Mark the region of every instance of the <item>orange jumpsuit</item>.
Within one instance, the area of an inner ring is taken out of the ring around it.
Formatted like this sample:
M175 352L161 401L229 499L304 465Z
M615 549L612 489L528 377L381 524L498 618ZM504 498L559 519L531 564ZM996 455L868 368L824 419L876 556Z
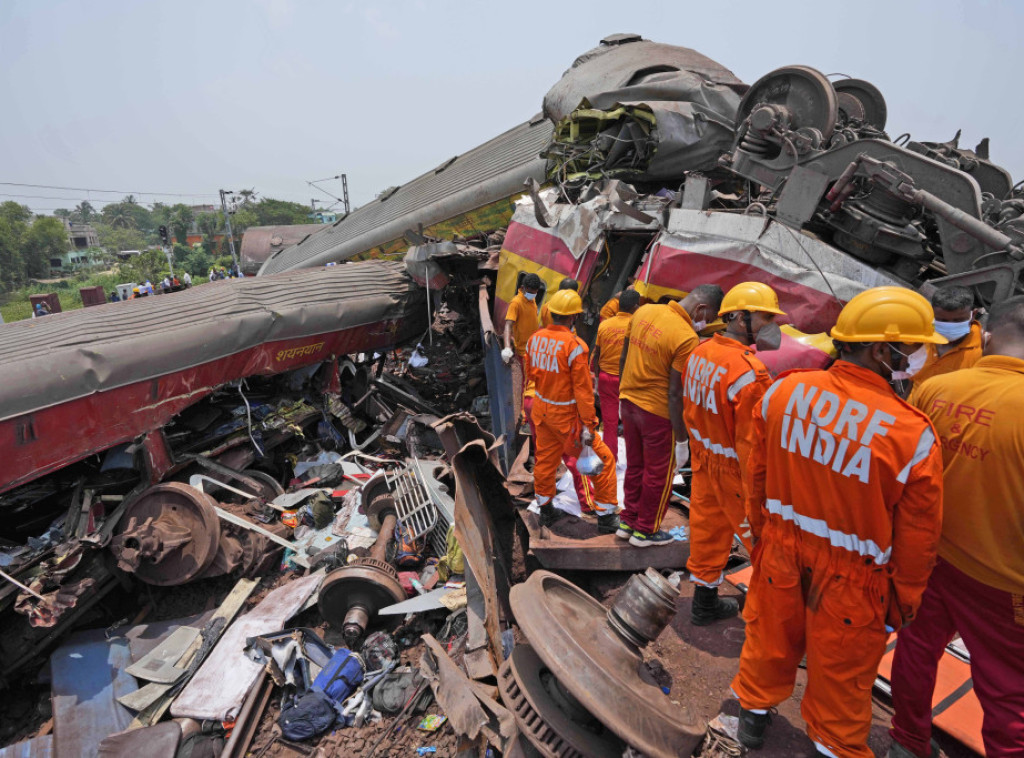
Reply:
M594 433L592 447L604 464L601 473L591 478L594 485L594 507L599 515L614 514L617 509L617 493L615 463L610 451L595 432L597 421L593 397L593 386L589 366L589 352L586 344L565 326L555 325L537 332L528 340L525 361L526 373L534 388L532 416L536 431L536 445L534 475L534 487L540 506L548 504L556 493L556 471L564 454L576 458L581 454L580 435L584 427Z
M924 366L911 378L915 388L931 377L971 367L982 357L983 347L982 332L980 324L974 322L968 335L960 342L940 356L935 345L926 344L927 357Z
M873 756L866 744L871 725L871 690L887 641L887 625L896 628L913 619L934 563L941 526L942 461L933 426L926 415L899 399L879 375L842 359L826 371L794 371L783 375L770 387L754 413L750 433L750 453L744 472L748 518L756 541L751 582L744 613L747 624L739 671L732 686L745 710L770 709L791 694L799 662L806 652L808 684L801 706L809 737L832 756Z
M734 535L738 533L748 551L752 550L746 519L742 488L741 465L749 457L743 443L750 437L746 430L752 423L752 412L772 383L769 372L756 356L755 350L721 334L717 334L699 345L690 356L683 381L684 421L689 434L693 475L690 504L690 555L686 566L693 582L715 588L722 582Z

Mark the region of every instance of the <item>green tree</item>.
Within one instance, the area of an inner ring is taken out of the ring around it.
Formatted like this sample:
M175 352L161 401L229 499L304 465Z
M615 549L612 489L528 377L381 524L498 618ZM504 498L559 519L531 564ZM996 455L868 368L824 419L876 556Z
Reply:
M60 258L68 249L67 237L63 224L56 218L44 216L37 216L23 239L23 256L27 277L44 277L50 272L50 258Z
M167 268L167 260L161 250L151 250L132 257L126 261L121 262L117 267L122 281L130 281L142 283L148 280L156 284L162 278L162 274Z
M213 213L201 213L196 219L197 226L204 239L203 241L204 249L209 253L213 254L216 249L216 240L215 236L223 227L222 214L218 212Z
M262 198L256 205L257 214L260 225L286 225L305 224L310 222L309 215L310 209L303 204L269 198Z
M106 224L96 224L100 244L110 252L115 253L126 250L143 250L146 246L146 239L144 234L135 229L126 229L114 227Z
M53 216L64 221L68 221L71 219L72 213L69 209L57 209L53 211Z
M27 275L23 251L24 239L28 231L28 222L32 216L31 209L13 201L0 202L0 282L4 289L10 290L25 282Z
M207 277L214 260L208 253L199 246L186 256L182 264L185 270L187 270L194 279L201 280Z
M88 224L96 215L96 209L87 201L83 201L75 208L71 215L71 220L76 223Z
M169 214L168 225L173 232L174 237L180 245L187 245L187 240L188 232L192 225L194 220L194 214L191 208L184 204L180 203L173 206L169 209Z
M137 202L132 195L128 195L125 199L117 203L110 203L104 207L101 215L103 222L114 227L124 229L136 229L144 233L152 232L156 229L151 212Z

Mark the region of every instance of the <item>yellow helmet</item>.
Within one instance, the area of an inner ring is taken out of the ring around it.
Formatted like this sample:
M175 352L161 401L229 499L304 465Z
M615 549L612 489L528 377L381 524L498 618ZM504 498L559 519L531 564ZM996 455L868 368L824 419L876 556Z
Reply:
M936 333L933 326L934 313L931 305L922 295L906 288L895 286L881 286L859 293L846 304L840 313L836 324L830 331L831 338L843 342L893 342L947 344L947 339Z
M548 304L549 311L554 314L565 316L578 314L582 312L582 300L578 293L573 290L567 289L558 291L552 296Z
M722 316L727 313L739 311L753 311L785 315L785 312L781 310L776 292L769 286L763 283L751 281L752 282L743 282L730 289L723 298L718 315Z

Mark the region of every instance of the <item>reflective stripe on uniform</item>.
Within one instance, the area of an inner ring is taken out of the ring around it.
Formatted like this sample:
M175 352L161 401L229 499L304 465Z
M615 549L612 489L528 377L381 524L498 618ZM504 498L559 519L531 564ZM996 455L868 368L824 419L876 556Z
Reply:
M770 399L779 386L782 380L781 379L775 381L766 392L761 402L760 407L761 416L766 419L766 415Z
M567 406L576 404L575 398L568 401L556 401L548 399L544 397L539 393L535 391L535 398L549 404L557 406Z
M571 352L568 357L568 364L571 366L573 362L585 349L584 345L578 344Z
M797 513L792 506L783 504L778 500L769 498L766 502L766 508L769 513L780 516L783 520L792 522L803 531L827 540L834 546L872 558L877 565L883 565L889 562L892 550L891 546L883 551L873 540L864 540L856 535L848 534L838 530L830 529L826 521Z
M727 390L727 397L730 402L734 401L741 390L755 381L756 375L754 371L750 370L739 377Z
M907 482L911 469L919 463L926 459L929 455L932 447L936 442L933 430L929 427L923 431L912 459L897 477L897 481L904 484Z
M691 427L689 431L692 437L701 443L705 449L712 453L728 458L734 459L738 461L738 456L735 450L731 447L724 447L717 443L712 443L710 439L703 438L698 431Z

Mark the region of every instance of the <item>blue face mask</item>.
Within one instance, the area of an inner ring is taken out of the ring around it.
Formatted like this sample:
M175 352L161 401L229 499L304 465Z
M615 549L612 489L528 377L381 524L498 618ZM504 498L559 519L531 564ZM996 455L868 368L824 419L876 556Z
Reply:
M534 301L536 297L537 293L532 293L524 291L524 296L527 300L532 301Z
M968 335L970 331L972 320L968 320L959 322L953 322L935 321L934 324L935 331L948 340L952 341L960 339Z

